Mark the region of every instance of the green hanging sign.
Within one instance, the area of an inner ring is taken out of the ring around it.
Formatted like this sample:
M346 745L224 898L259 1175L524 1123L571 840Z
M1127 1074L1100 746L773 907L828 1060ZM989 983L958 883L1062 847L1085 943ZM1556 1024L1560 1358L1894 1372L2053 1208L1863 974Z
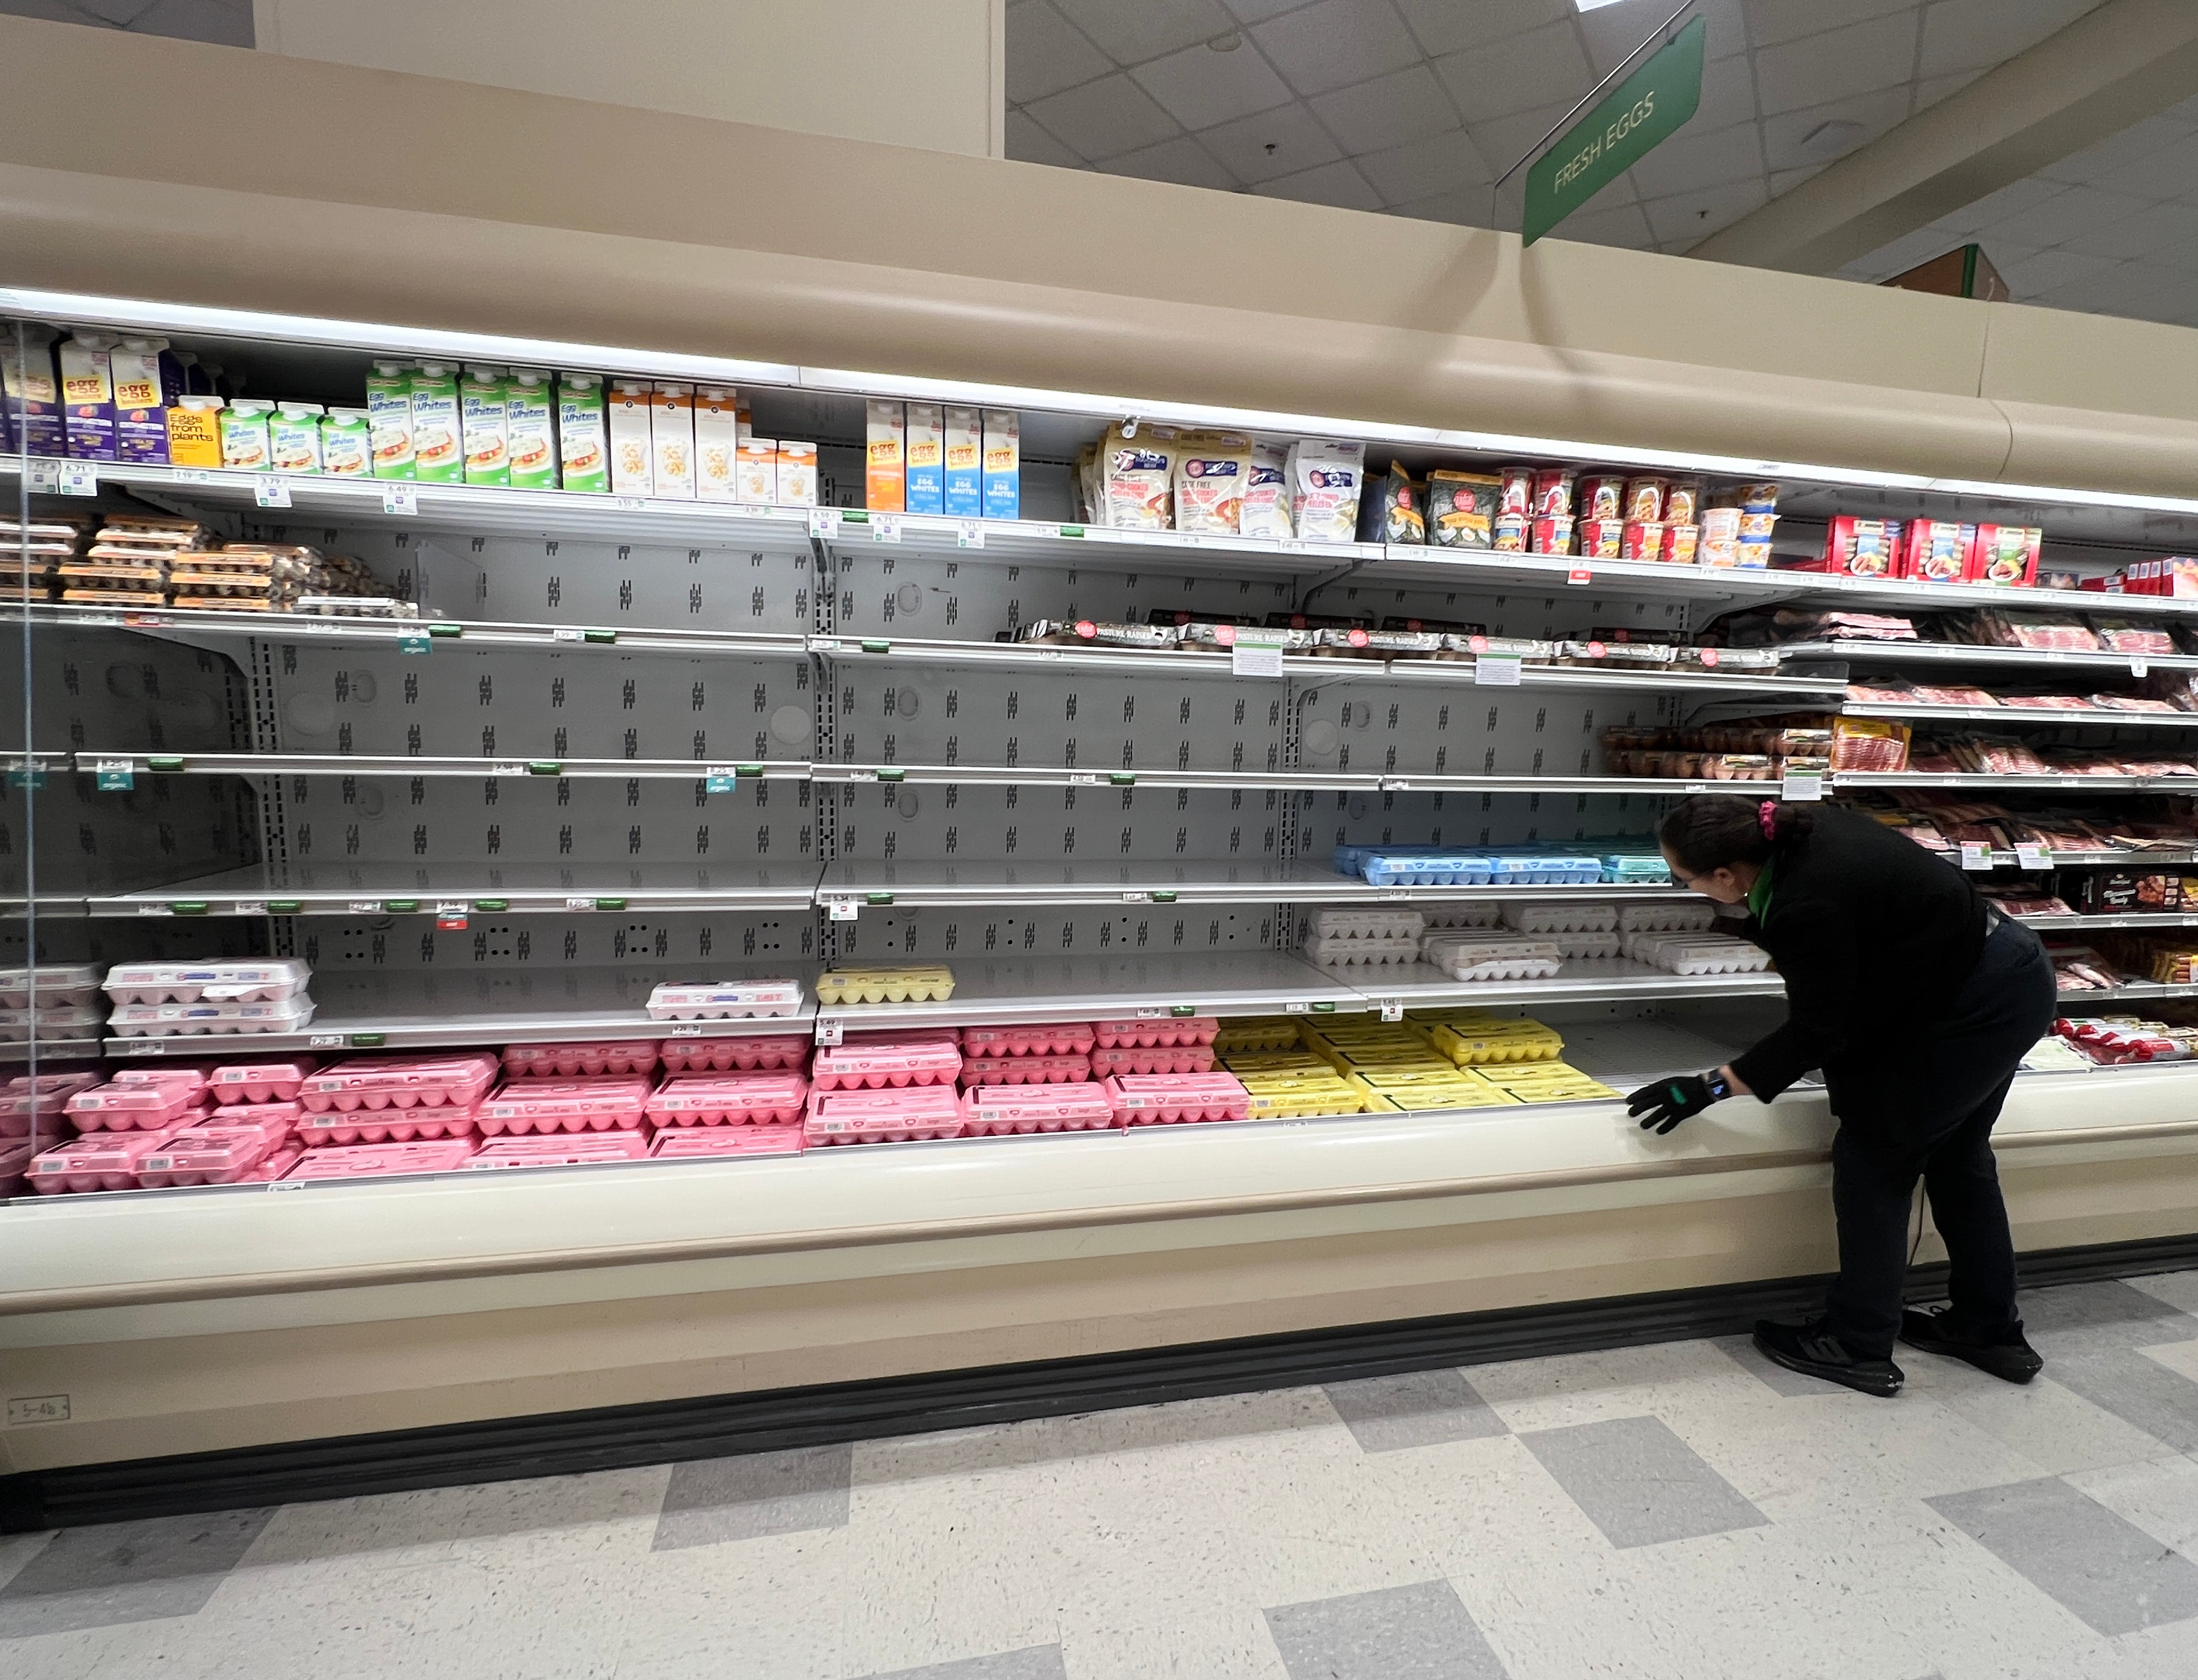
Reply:
M1699 107L1705 57L1706 21L1698 16L1558 139L1529 167L1521 241L1531 246L1690 120Z

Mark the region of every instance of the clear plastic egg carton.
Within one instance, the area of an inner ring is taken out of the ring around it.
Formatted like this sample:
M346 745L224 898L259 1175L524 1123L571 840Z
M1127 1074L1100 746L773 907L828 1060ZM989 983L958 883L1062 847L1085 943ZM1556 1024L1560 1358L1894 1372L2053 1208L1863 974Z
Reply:
M266 1061L224 1064L213 1069L207 1081L217 1102L230 1104L261 1104L294 1101L305 1079L314 1071L316 1064L311 1059L299 1058Z
M818 978L817 988L819 1003L834 1005L944 1002L951 998L956 984L951 971L943 965L856 966L829 970Z
M1622 954L1625 936L1614 930L1603 932L1558 933L1550 936L1557 945L1561 957L1566 961L1615 958Z
M676 1128L659 1132L650 1147L651 1160L693 1160L735 1156L800 1154L807 1142L803 1127L798 1125Z
M475 1107L447 1105L432 1107L311 1113L302 1113L294 1136L300 1142L311 1148L471 1138L480 1130Z
M648 1120L660 1126L780 1125L797 1125L805 1113L810 1084L799 1072L756 1072L713 1075L694 1075L665 1079L648 1098L644 1111Z
M1562 957L1554 940L1504 937L1495 933L1448 933L1428 935L1423 942L1423 960L1456 980L1465 981L1518 980L1554 978L1561 971Z
M38 1009L89 1006L97 1001L103 969L101 964L79 965L40 965L34 969L28 968L0 968L0 1009L20 1009L32 1008L34 996Z
M514 1043L504 1048L501 1060L507 1076L519 1078L573 1078L584 1076L648 1074L654 1073L660 1060L659 1041L652 1039L555 1043Z
M1532 935L1614 932L1618 927L1619 906L1614 903L1552 901L1510 901L1501 905L1503 925L1515 932Z
M595 1165L647 1158L650 1147L649 1134L637 1129L582 1134L503 1138L484 1144L480 1150L460 1163L462 1170L486 1170L547 1166Z
M350 1112L447 1105L469 1107L478 1103L495 1081L499 1064L493 1054L437 1058L362 1058L340 1062L316 1072L300 1084L298 1101L309 1112Z
M108 1010L98 1003L50 1008L0 1009L0 1042L27 1043L34 1032L42 1039L78 1038L95 1035L108 1019Z
M478 1106L477 1124L485 1136L570 1133L635 1128L640 1122L651 1094L651 1081L647 1076L602 1076L569 1079L528 1078L508 1082Z
M299 959L240 959L187 963L147 962L117 964L108 970L102 989L119 1003L145 1004L197 1002L272 1003L298 997L311 980L311 965Z
M658 1047L664 1071L670 1073L747 1072L804 1068L813 1044L808 1033L666 1040Z
M805 1139L810 1145L927 1140L961 1136L964 1123L961 1100L952 1085L933 1085L882 1090L811 1090L804 1124Z
M1678 899L1625 904L1619 907L1619 929L1625 933L1658 932L1707 932L1715 921L1715 908L1709 901L1699 899Z
M960 1079L965 1088L1089 1083L1091 1077L1092 1061L1090 1052L1081 1054L963 1056Z
M1771 960L1768 952L1744 940L1712 934L1686 933L1636 933L1627 938L1625 955L1632 959L1680 976L1752 974L1767 972Z
M1416 940L1426 927L1425 916L1417 910L1323 909L1317 911L1312 918L1311 937L1318 940Z
M1422 912L1426 931L1442 931L1495 928L1503 925L1503 904L1498 902L1479 904L1448 904L1425 907Z
M140 1163L137 1180L145 1189L236 1183L281 1150L290 1137L289 1124L272 1118L254 1122L201 1125L177 1133L164 1147L146 1155Z
M283 1174L284 1181L346 1180L456 1170L474 1154L477 1146L471 1137L307 1149Z
M966 1132L979 1136L1020 1135L1108 1129L1115 1125L1115 1112L1106 1091L1101 1084L1083 1082L1017 1087L990 1086L968 1090L962 1099Z
M85 1193L137 1189L137 1175L145 1159L159 1151L185 1128L178 1123L152 1131L89 1133L38 1154L31 1160L25 1176L31 1188L42 1194Z
M1085 1055L1095 1046L1094 1029L1089 1022L1057 1022L967 1026L961 1030L961 1043L965 1056L998 1058Z
M1212 1044L1221 1029L1218 1018L1203 1016L1157 1017L1095 1021L1094 1044L1098 1049L1171 1047Z
M800 983L790 979L771 979L741 984L724 982L663 983L654 988L645 1008L651 1019L659 1020L690 1020L791 1016L800 1009L803 1000Z
M1131 1126L1245 1119L1248 1113L1249 1094L1243 1084L1230 1073L1203 1073L1115 1076L1104 1080L1102 1086L1121 1125Z
M817 1090L898 1088L953 1083L960 1074L962 1055L949 1038L861 1040L851 1036L840 1045L817 1047L811 1073Z
M205 1085L198 1078L179 1078L155 1083L101 1084L76 1091L66 1100L63 1113L81 1131L116 1132L159 1129L191 1122L203 1115L211 1104Z
M309 997L297 995L270 1002L179 1002L163 1003L117 1003L108 1018L110 1029L116 1037L164 1037L200 1035L254 1035L300 1032L312 1020L316 1006Z
M1374 968L1387 966L1410 964L1418 958L1418 941L1413 938L1327 938L1315 936L1306 940L1299 953L1307 961L1326 968Z

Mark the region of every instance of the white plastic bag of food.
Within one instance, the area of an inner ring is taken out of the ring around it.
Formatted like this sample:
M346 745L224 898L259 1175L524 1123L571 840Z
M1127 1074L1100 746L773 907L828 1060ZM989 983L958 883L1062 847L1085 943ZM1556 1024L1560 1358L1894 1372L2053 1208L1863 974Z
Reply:
M1359 498L1364 480L1364 446L1362 443L1301 439L1292 446L1286 480L1292 499L1296 537L1301 541L1347 544L1356 539Z
M1241 536L1286 541L1294 536L1288 491L1288 445L1262 441L1252 445L1239 527Z
M1241 512L1251 467L1250 441L1240 434L1220 433L1185 433L1175 460L1173 476L1176 527L1182 532L1234 536L1239 534Z
M1110 429L1102 445L1099 468L1100 525L1118 529L1167 530L1172 528L1172 474L1182 434L1172 427L1139 426L1134 436L1125 438L1119 424Z

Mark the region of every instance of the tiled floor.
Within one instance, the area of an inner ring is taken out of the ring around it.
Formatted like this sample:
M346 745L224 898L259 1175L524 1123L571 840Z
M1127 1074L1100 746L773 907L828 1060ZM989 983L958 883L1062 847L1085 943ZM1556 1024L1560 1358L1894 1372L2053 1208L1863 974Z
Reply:
M1759 1361L1744 1340L1670 1344L743 1458L0 1538L0 1672L13 1680L249 1675L449 1680L2192 1680L2198 1666L2198 1272L2041 1291L2026 1306L2047 1375L2019 1391L1953 1363L1904 1352L1909 1391L1889 1404L1795 1378Z

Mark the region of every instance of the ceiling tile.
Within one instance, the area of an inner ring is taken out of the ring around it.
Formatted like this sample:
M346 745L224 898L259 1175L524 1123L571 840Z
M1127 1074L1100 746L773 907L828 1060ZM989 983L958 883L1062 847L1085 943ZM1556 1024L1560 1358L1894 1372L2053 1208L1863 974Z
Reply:
M1131 76L1183 125L1193 130L1208 127L1288 102L1293 95L1261 55L1247 44L1230 52L1216 52L1201 44L1134 69Z
M2080 240L2078 248L2092 254L2137 259L2180 245L2198 242L2198 207L2189 204L2167 204L2151 206L2136 214L2090 230Z
M1596 81L1573 30L1567 25L1555 25L1443 56L1435 65L1469 125L1511 115L1555 102L1568 106L1586 94Z
M1444 222L1467 227L1486 227L1491 208L1488 191L1485 187L1451 189L1391 206L1394 214L1413 219Z
M2108 189L2152 201L2166 201L2183 198L2198 181L2198 136L2190 136L2156 148L2143 156L2104 171L2094 177L2096 184Z
M255 24L252 8L240 0L155 0L155 3L139 15L128 26L131 32L248 49L255 45Z
M1104 50L1125 66L1143 62L1236 29L1237 21L1215 0L1054 0L1064 15Z
M119 28L125 28L151 9L155 0L73 0L77 9ZM4 9L12 12L15 8L10 6Z
M2198 237L2178 241L2148 253L2143 260L2146 266L2161 268L2183 275L2187 280L2198 276ZM2194 286L2194 293L2198 293L2198 286Z
M2028 49L2096 7L2097 0L1936 0L1925 17L1918 73L1925 78L1994 66Z
M1386 201L1400 206L1440 194L1469 191L1476 195L1480 206L1478 219L1485 224L1491 210L1487 188L1493 172L1468 133L1455 131L1392 149L1369 153L1355 160L1363 172Z
M1282 13L1295 9L1307 3L1307 0L1224 0L1224 4L1237 19L1247 24L1260 22Z
M1339 161L1265 183L1253 189L1260 195L1352 209L1375 211L1381 209L1381 202L1371 186L1348 161Z
M1648 250L1655 244L1654 235L1642 209L1635 204L1598 212L1584 209L1567 218L1554 231L1550 237L1568 241Z
M1493 119L1474 120L1468 115L1468 128L1492 171L1502 171L1521 161L1531 148L1538 146L1571 108L1570 101Z
M1812 165L1807 167L1772 171L1770 177L1771 195L1774 198L1782 195L1821 171L1827 165Z
M2178 302L2189 293L2189 278L2162 269L2143 269L2137 264L2123 263L2052 288L2025 300L2054 307L2135 317L2158 305Z
M1579 27L1596 75L1608 74L1650 38L1678 8L1664 0L1625 0L1625 3L1614 4L1579 15ZM1741 0L1698 0L1694 13L1707 24L1705 55L1712 62L1745 54L1749 41L1742 26Z
M1743 0L1751 41L1759 49L1897 13L1915 13L1919 8L1919 0Z
M1916 85L1915 109L1919 112L1928 108L1979 78L1985 72L1978 70L1923 79Z
M1862 132L1845 148L1851 151L1888 131L1907 116L1909 92L1904 87L1888 89L1766 118L1761 126L1768 160L1774 167L1788 168L1833 160L1805 154L1800 148L1808 137L1828 122L1852 122L1858 125Z
M2121 264L2118 259L2090 256L2072 251L2048 250L2011 262L1996 264L2016 301L2024 301L2061 286L2091 277Z
M1765 115L1813 107L1905 83L1911 73L1917 26L1916 14L1909 11L1813 36L1781 46L1759 49L1755 55L1759 102Z
M1110 160L1107 172L1140 178L1226 191L1236 189L1239 183L1196 140L1186 135Z
M1631 171L1643 196L1652 198L1765 177L1766 171L1758 125L1745 122L1725 129L1695 132L1690 129L1676 135L1636 163Z
M1758 179L1648 201L1643 206L1660 246L1668 251L1684 251L1768 201L1767 184Z
M1048 0L1019 0L1007 13L1007 27L1012 48L1007 56L1005 76L1007 101L1018 106L1102 76L1116 67L1056 12Z
M1241 181L1254 183L1277 178L1341 158L1341 150L1302 102L1294 103L1201 132L1200 138L1215 157Z
M1318 0L1316 3L1253 28L1253 38L1297 90L1308 95L1341 87L1409 66L1422 56L1418 45L1388 0Z
M1307 103L1346 151L1353 154L1393 148L1460 127L1456 110L1430 69L1422 62L1396 73L1311 98Z
M2079 239L2092 230L2120 221L2147 208L2145 201L2090 186L2070 188L2031 207L1986 225L1980 234L1984 239L2003 238L2043 248L2061 246Z
M2032 177L2019 180L1967 206L1940 218L1937 226L1965 236L1991 224L2035 206L2068 190L2062 183Z
M1576 15L1570 0L1477 0L1477 3L1462 3L1462 0L1397 0L1398 8L1426 53L1433 57L1498 41L1541 26L1567 21Z
M1155 143L1180 131L1175 121L1124 73L1118 73L1033 102L1026 108L1043 126L1087 160L1097 160Z
M1957 235L1952 237L1928 227L1884 246L1848 267L1864 276L1873 280L1890 277L1941 255L1968 241Z
M1010 110L1006 113L1006 154L1010 160L1073 168L1084 168L1083 160L1045 131L1024 111Z
M1733 57L1707 64L1705 67L1700 107L1690 125L1719 129L1734 123L1754 120L1758 115L1753 67L1747 57Z

